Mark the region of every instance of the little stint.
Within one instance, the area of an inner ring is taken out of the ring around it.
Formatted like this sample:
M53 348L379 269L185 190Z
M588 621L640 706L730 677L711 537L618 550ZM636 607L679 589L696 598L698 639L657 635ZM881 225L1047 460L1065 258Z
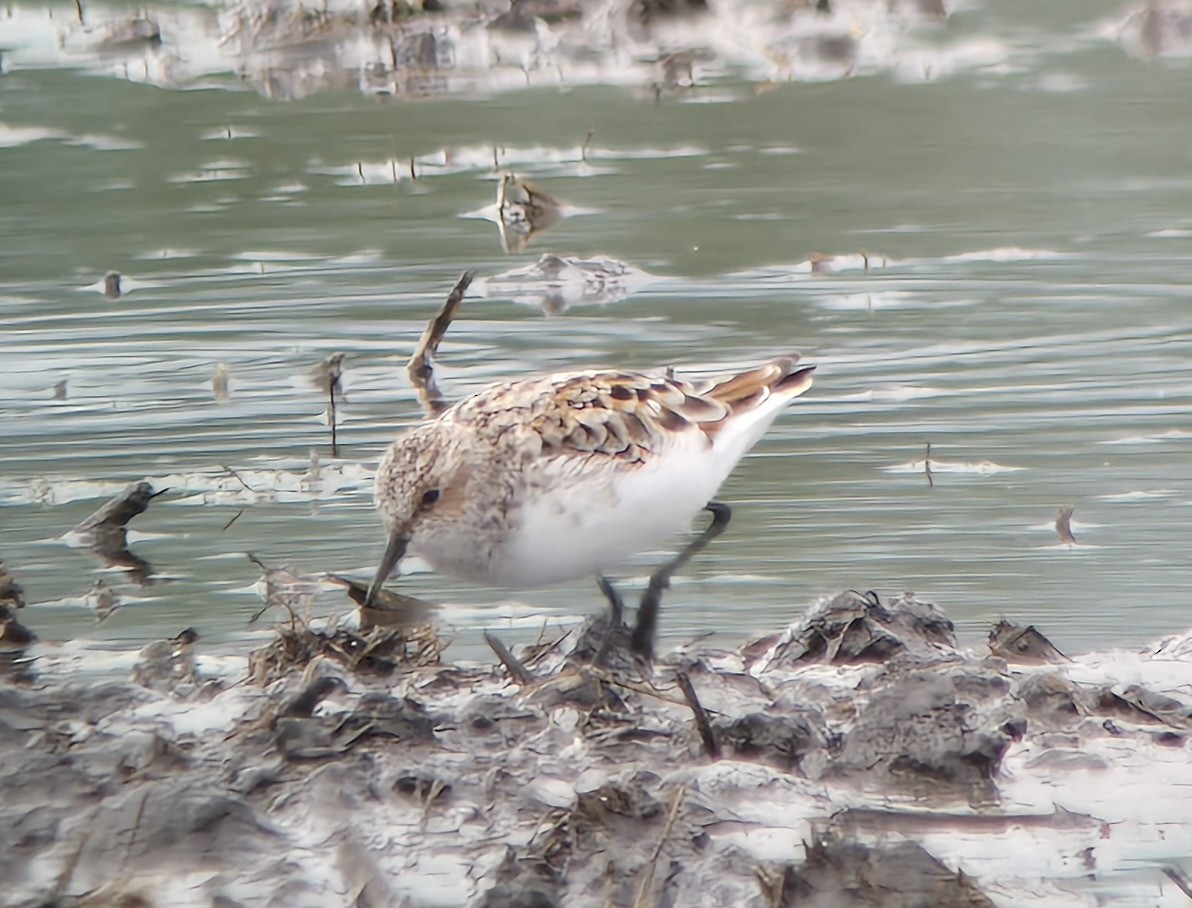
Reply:
M376 476L376 500L389 540L366 600L369 604L403 556L414 553L440 572L476 582L510 588L535 587L595 575L620 622L620 600L602 572L682 531L702 509L712 512L712 525L651 578L633 637L634 651L650 656L659 600L672 574L728 524L729 508L711 499L734 468L787 405L811 386L813 366L798 365L798 356L786 356L740 373L690 383L667 375L609 371L565 373L495 384L449 408L433 421L401 435L384 454Z

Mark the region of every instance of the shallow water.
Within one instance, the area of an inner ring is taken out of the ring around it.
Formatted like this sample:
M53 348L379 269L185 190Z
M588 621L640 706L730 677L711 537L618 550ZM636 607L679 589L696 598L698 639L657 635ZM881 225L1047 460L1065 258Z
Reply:
M601 364L698 370L798 349L819 367L816 387L784 416L722 490L735 512L732 528L683 575L663 605L664 645L715 632L727 643L795 619L808 601L839 589L912 590L939 601L973 644L999 616L1039 623L1062 650L1139 644L1189 625L1188 520L1192 510L1192 325L1185 266L1192 243L1191 125L1185 57L1134 58L1116 5L1067 2L960 8L946 26L870 28L852 78L819 70L765 71L765 54L697 67L696 87L655 93L637 60L599 71L539 65L511 83L505 71L414 100L359 92L356 80L262 96L260 74L183 53L190 70L169 77L118 54L82 52L73 8L15 3L0 13L0 330L7 364L0 374L0 555L30 595L22 620L45 638L88 637L102 646L133 647L193 624L208 644L249 646L259 572L242 553L305 571L369 576L383 548L369 474L388 440L420 416L402 364L459 272L476 268L479 282L442 348L444 388L455 397L512 374ZM520 640L603 607L591 583L509 594L415 573L402 588L442 602L456 658L483 655L482 629ZM99 628L81 600L100 566L59 537L127 483L144 478L169 491L133 522L133 550L155 566L157 581L141 589L107 573L127 604ZM648 274L622 299L549 317L498 292L484 295L485 278L534 263L543 254L615 257ZM493 204L500 168L526 175L579 210L516 254L503 253L495 225L473 214ZM322 397L302 375L333 351L346 352L339 462L331 459ZM1052 525L1059 506L1074 506L1075 546L1060 544ZM111 268L124 273L125 296L105 299L101 277ZM210 378L220 362L230 369L228 401L214 399ZM654 552L621 573L638 583L661 556ZM319 614L344 611L342 593L324 593ZM839 256L812 272L809 253ZM930 442L934 486L921 464Z

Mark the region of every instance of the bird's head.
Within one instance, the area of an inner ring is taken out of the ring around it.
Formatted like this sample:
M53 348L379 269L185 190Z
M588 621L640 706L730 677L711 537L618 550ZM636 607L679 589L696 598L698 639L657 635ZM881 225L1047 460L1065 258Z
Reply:
M371 605L378 590L410 547L423 535L434 531L436 525L448 521L464 504L464 487L468 473L459 446L443 442L443 435L436 423L411 430L394 442L383 457L377 472L375 490L376 505L381 514L387 537L386 550L365 600L365 606Z

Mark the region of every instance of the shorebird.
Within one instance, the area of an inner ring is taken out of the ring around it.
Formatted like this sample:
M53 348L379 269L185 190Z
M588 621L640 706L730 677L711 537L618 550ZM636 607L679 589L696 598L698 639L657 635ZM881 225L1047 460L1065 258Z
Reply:
M712 498L733 469L788 404L811 386L813 366L799 365L798 356L786 356L743 372L690 383L665 374L589 370L495 384L452 406L435 419L400 436L386 451L377 470L375 495L389 542L365 600L368 605L405 554L416 554L440 572L476 582L510 588L535 587L593 575L611 603L615 625L620 626L621 601L603 572L682 531L702 509L712 513L711 525L653 575L639 611L632 644L635 652L650 657L660 597L672 574L727 526L731 509Z

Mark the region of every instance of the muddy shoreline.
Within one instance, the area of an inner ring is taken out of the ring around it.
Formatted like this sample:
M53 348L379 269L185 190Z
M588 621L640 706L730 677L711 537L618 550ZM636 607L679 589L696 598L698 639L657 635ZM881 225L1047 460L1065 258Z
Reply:
M908 595L886 598L848 591L815 604L801 621L732 651L685 647L648 668L624 656L623 632L602 665L592 661L609 632L599 619L514 652L512 665L455 665L427 641L425 626L316 630L288 623L247 662L202 653L202 644L184 638L143 650L132 680L96 683L70 675L47 646L31 649L0 690L0 869L13 905L686 905L970 905L1087 904L1120 890L1178 905L1189 829L1175 820L1192 808L1187 742L1192 726L1186 634L1142 654L1063 655L1035 629L999 625L985 654L958 649L950 623L936 606Z

